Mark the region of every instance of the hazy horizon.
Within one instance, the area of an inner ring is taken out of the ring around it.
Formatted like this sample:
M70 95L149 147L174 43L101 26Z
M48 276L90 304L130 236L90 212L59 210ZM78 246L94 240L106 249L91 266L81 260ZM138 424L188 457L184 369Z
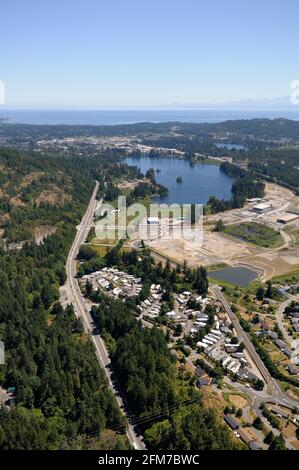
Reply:
M289 95L282 97L277 97L261 99L249 99L233 101L205 102L191 102L185 103L181 102L148 105L144 104L136 105L125 104L121 105L116 104L112 105L107 104L103 106L96 105L92 106L78 105L74 105L32 106L27 105L21 106L14 105L8 106L6 103L0 110L10 109L47 110L89 110L98 110L102 111L109 110L162 110L190 110L194 109L203 110L207 109L222 110L229 109L258 110L269 109L278 110L282 109L295 111L297 109L291 103Z

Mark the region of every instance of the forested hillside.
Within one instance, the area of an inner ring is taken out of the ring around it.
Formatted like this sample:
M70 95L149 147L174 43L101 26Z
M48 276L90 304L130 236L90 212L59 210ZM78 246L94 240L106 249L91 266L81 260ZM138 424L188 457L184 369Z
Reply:
M94 184L92 176L96 177L97 169L95 159L88 159L57 156L48 157L40 154L23 154L10 150L1 150L0 155L0 166L1 170L0 181L0 228L4 229L4 236L13 241L34 240L34 229L39 226L44 227L52 226L64 222L72 223L79 219L84 204L86 204Z
M105 169L114 165L112 157L108 165L103 156L86 159L39 155L24 155L4 149L0 153L1 175L1 199L2 217L0 227L4 228L4 236L10 239L28 240L20 251L0 249L0 338L5 344L6 362L0 368L0 386L6 389L10 387L15 388L15 406L10 411L3 407L0 412L0 449L36 449L79 448L91 446L120 447L126 445L125 440L110 432L109 442L103 443L107 428L121 424L123 419L114 397L109 390L104 373L99 367L92 345L84 333L81 323L75 317L71 307L64 309L54 302L58 300L58 289L65 279L64 263L75 232L75 226L82 216L94 186L94 179L103 176ZM55 227L55 232L48 236L38 245L34 242L33 229L39 224ZM39 204L36 199L49 192L58 199ZM16 206L14 197L23 202Z
M298 121L280 118L274 119L265 119L239 119L213 123L174 122L176 121L155 123L149 122L115 125L49 125L17 124L9 123L0 121L0 137L8 136L16 140L20 140L27 138L32 140L44 138L61 138L77 136L83 137L94 136L106 136L153 135L165 135L171 132L175 129L175 133L184 136L203 136L207 137L213 133L234 133L245 137L250 136L257 138L275 139L282 138L291 138L298 139L299 133L299 125Z
M255 176L251 173L235 165L225 162L220 164L220 171L230 176L236 177L232 187L232 198L229 200L220 200L213 196L209 198L207 205L210 211L214 213L225 211L231 209L242 208L248 198L262 198L264 194L265 185L261 178Z
M252 171L265 176L270 181L279 183L294 190L299 194L299 151L298 147L292 148L293 147L269 150L265 151L255 151L250 154L248 168Z

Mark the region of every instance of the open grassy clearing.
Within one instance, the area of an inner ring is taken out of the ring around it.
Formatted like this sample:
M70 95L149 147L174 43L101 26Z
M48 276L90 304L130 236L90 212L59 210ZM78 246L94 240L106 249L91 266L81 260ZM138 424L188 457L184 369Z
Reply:
M116 244L115 240L97 240L95 239L91 245L90 243L90 247L101 257L104 257ZM132 248L128 245L124 245L120 248L120 252L127 252L131 251Z
M100 257L104 257L113 247L115 245L100 245L96 244L98 245L91 245L91 247Z
M148 196L143 198L137 199L132 207L127 206L126 211L126 225L133 220L145 217L150 216L150 205L155 202ZM117 212L112 215L108 209L109 216L108 214L108 220L110 220L110 223L117 225L120 218L124 216L122 215L124 214ZM112 206L114 210L119 210L118 203L118 199L113 200L106 203ZM134 212L135 206L133 211L133 206L138 204L145 208L144 213L138 211L136 206L136 212ZM122 194L123 197L126 194Z
M272 279L274 283L275 282L291 282L298 281L299 279L299 269L295 269L295 270L280 276L277 276Z
M241 393L232 393L224 392L223 395L224 398L229 405L233 405L237 408L243 408L248 404L248 400L246 395Z
M264 225L253 222L249 222L247 223L243 223L239 225L232 225L225 227L224 232L229 235L236 237L248 243L267 248L273 248L278 247L283 244L283 240L280 233L271 228Z
M294 237L295 241L294 243L297 244L299 243L299 229L296 225L296 227L288 226L290 227L285 228L285 231L289 233L290 235Z
M206 266L207 271L212 272L210 271L215 271L226 268L229 268L229 265L225 263L217 263L219 264L215 264Z

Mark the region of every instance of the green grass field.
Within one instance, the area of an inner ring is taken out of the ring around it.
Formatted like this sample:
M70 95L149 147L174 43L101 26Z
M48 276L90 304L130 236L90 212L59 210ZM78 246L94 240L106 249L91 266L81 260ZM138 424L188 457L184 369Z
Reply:
M114 245L107 245L94 244L90 245L93 250L97 252L97 253L100 257L104 257L107 253L109 251L113 248Z
M283 275L274 277L272 280L275 282L282 282L293 283L299 280L299 269L295 269Z
M269 227L264 225L253 222L249 222L247 223L242 223L239 225L232 225L225 227L224 232L229 235L236 237L248 243L259 246L267 248L272 248L279 247L283 242L282 238L280 233Z

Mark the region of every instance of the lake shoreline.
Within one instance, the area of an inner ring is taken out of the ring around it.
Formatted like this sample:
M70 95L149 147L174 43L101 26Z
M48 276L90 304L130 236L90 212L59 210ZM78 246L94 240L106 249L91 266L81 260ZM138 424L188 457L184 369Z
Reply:
M229 200L232 196L231 189L235 179L221 172L219 162L213 162L201 161L195 162L174 156L169 157L132 156L123 158L123 162L131 166L137 166L144 175L151 168L155 169L156 182L168 188L168 195L164 197L152 197L153 202L169 204L206 204L211 195L221 199ZM182 182L177 182L178 177L182 177Z

